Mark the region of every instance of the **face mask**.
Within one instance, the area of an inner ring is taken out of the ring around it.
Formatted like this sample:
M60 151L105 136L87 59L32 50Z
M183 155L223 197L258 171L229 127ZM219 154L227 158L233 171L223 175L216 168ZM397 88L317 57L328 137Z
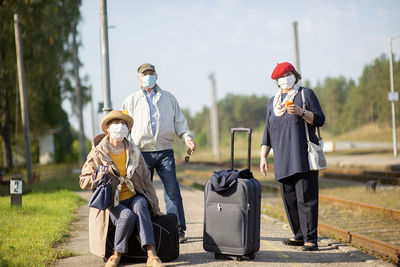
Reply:
M296 81L295 75L293 74L285 77L279 78L278 78L277 82L280 88L284 89L288 88L292 88Z
M156 82L157 79L155 75L146 75L141 77L142 85L145 88L153 88L155 86Z
M109 128L109 132L111 137L117 141L120 141L124 139L124 137L127 137L128 131L127 125L123 123L119 123L117 124L111 124Z

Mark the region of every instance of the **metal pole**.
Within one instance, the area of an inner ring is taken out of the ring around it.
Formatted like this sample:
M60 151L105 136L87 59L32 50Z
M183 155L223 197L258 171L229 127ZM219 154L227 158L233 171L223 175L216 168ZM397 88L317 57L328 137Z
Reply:
M77 99L76 108L78 116L79 124L79 139L80 143L81 161L83 164L86 160L86 146L84 130L83 119L82 108L83 110L82 95L82 91L79 73L79 64L78 51L78 47L76 39L77 31L77 27L76 22L72 22L72 35L73 41L72 39L73 55L74 74L76 85L76 95Z
M391 101L392 118L392 122L393 140L393 149L394 157L397 158L397 139L396 135L395 108L395 102L393 101ZM393 70L393 65L392 46L392 42L393 38L391 36L389 39L389 45L390 51L389 55L390 67L390 80L391 92L394 93L394 89Z
M296 70L300 73L301 73L300 68L299 51L298 41L297 28L297 21L293 22L294 35L295 49L295 58Z
M28 183L30 183L33 181L32 162L31 151L29 126L28 103L27 95L26 90L26 85L24 69L23 50L21 33L20 32L19 15L14 13L14 26L15 32L16 52L17 60L18 76L20 96L21 108L21 114L24 133L24 137L26 158L26 163Z
M214 73L210 73L209 78L211 81L211 111L210 109L211 115L211 127L212 137L211 141L212 145L212 151L218 161L220 158L219 134L218 115L217 104L216 87L216 83L214 75Z
M90 88L91 92L91 102L90 100L91 106L91 116L92 136L92 140L95 136L95 118L94 109L94 105L93 100L94 102L93 93L93 89L92 87Z
M107 9L107 0L100 0L100 8L101 30L101 42L102 64L103 90L103 102L104 100L103 114L105 115L112 110L110 92L110 81L109 58L108 35Z

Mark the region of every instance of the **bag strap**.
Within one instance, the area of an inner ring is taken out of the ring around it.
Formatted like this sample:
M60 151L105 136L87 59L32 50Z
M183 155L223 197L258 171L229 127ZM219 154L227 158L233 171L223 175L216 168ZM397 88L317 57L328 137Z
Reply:
M308 125L306 121L304 120L305 125L306 137L308 142L310 142L309 136ZM306 108L304 92L304 88L302 88L301 92L303 105L303 109L305 109ZM315 127L317 128L318 135L318 139L319 143L321 142L322 138L321 139L320 129L319 127Z
M101 164L97 167L97 169L94 177L94 181L96 180L98 173L98 172L101 166L102 167L104 168L105 166ZM106 175L103 175L100 182L101 182L105 183L106 181Z
M309 135L308 126L306 121L304 120L306 134L307 142L310 142ZM302 103L303 101L302 107L303 105L303 111L306 107L304 93L304 88L303 87L301 91L302 99Z

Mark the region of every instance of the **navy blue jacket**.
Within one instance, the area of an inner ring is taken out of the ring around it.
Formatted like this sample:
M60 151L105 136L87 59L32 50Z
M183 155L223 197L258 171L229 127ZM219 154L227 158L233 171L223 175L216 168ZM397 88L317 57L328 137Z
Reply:
M274 97L269 100L266 113L266 121L262 143L264 145L272 147L274 156L274 161L275 179L280 180L298 173L309 172L307 148L307 144L304 121L300 116L289 114L286 112L280 117L274 115L273 106ZM313 126L308 124L310 139L313 143L318 144L318 139L315 133L315 127L322 127L325 121L325 117L315 93L309 88L300 87L299 93L295 96L293 103L298 106L302 107L302 103L301 90L304 90L304 94L306 102L306 109L314 114Z
M223 170L216 172L214 170L212 177L210 178L211 186L211 190L215 192L222 193L226 191L230 188L236 184L238 178L249 179L254 178L254 177L251 171L247 168L240 171L236 169L224 170Z

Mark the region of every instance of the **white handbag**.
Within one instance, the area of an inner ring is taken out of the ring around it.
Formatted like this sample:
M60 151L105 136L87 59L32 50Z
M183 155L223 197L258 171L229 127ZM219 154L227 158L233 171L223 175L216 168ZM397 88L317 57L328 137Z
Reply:
M327 164L325 156L323 150L323 144L321 136L319 127L317 127L318 135L318 140L319 144L317 145L310 141L309 136L308 125L306 121L304 119L306 135L308 147L308 159L310 171L314 171L327 169ZM302 93L303 108L304 110L306 106L305 104L304 89L302 89Z

